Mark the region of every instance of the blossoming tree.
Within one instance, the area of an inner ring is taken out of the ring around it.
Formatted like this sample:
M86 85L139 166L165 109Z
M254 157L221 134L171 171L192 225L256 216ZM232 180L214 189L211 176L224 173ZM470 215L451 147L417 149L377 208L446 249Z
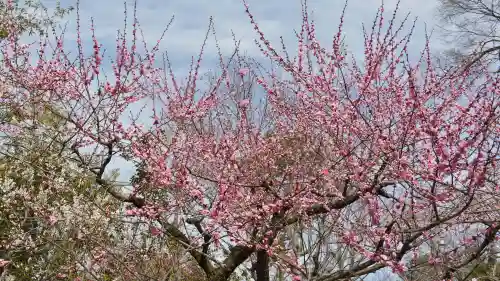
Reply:
M87 56L78 30L78 57L72 61L59 35L51 51L47 42L42 40L35 62L31 62L30 46L19 45L14 31L2 47L4 62L2 75L15 83L17 91L7 98L10 104L43 104L48 111L71 124L65 131L63 144L73 155L74 161L94 177L95 183L117 201L129 204L124 215L149 223L143 234L176 239L210 281L223 281L245 266L253 271L255 280L268 281L272 275L282 280L332 281L365 275L387 267L399 275L410 269L424 252L430 264L440 264L442 278L450 278L460 268L478 259L493 245L500 230L498 204L499 113L500 77L477 68L462 72L434 70L428 42L418 62L410 63L408 45L410 35L401 34L403 27L395 24L395 14L387 21L381 6L370 30L364 32L364 58L353 59L341 46L343 20L329 48L322 47L316 36L314 22L310 20L304 3L301 31L297 33L297 54L292 56L284 45L281 52L272 45L253 17L248 4L243 4L258 37L257 44L264 55L274 62L284 74L279 78L275 70L263 69L235 53L227 60L220 54L220 74L202 85L200 69L205 43L185 80L181 81L174 75L166 56L166 68L157 67L159 44L139 51L140 26L134 14L131 35L119 34L110 74L104 71L104 51L94 35L92 53ZM138 170L130 191L104 177L110 162L118 156L137 164ZM105 266L116 257L111 245L92 264ZM142 109L131 113L132 104ZM235 73L228 66L240 65ZM86 268L95 275L96 269Z

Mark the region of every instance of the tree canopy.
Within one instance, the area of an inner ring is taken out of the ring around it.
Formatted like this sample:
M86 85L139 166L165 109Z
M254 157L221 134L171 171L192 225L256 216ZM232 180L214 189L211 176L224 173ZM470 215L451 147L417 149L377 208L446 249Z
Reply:
M140 42L140 26L134 11L132 33L119 32L110 70L104 66L105 50L93 32L96 27L91 23L91 46L86 46L77 25L78 51L73 58L60 33L42 37L38 44L21 44L20 37L25 30L11 23L0 48L2 62L0 73L4 111L1 167L2 185L1 220L0 265L4 274L25 275L24 280L187 280L227 281L231 279L332 281L361 277L385 268L402 277L418 266L424 255L427 264L438 266L438 280L455 278L462 269L482 259L494 247L499 231L499 156L500 74L488 72L485 64L459 65L448 71L435 69L428 41L417 62L409 61L411 33L404 35L402 26L394 24L397 12L386 18L383 4L376 13L371 28L364 29L364 56L351 60L352 53L342 46L343 19L329 47L320 45L305 1L303 5L301 29L297 32L296 54L291 54L292 47L275 48L260 27L246 1L243 7L256 33L262 54L287 75L278 78L275 71L239 54L238 41L230 57L220 55L219 71L204 81L200 69L207 38L216 32L211 21L201 51L183 80L174 75L168 54L161 55L157 42ZM109 164L119 157L136 165L136 175L127 183L119 182ZM132 106L142 109L131 113Z

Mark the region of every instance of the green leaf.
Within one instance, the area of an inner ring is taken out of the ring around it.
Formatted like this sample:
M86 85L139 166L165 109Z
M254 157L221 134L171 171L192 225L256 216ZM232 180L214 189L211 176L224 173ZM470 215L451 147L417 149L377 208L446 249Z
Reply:
M0 38L2 39L7 38L9 34L8 31L7 31L4 29L0 29Z

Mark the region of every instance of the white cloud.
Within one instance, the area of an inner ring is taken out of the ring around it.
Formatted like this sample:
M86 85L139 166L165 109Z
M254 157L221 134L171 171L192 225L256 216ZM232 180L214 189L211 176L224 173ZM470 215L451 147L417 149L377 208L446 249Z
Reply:
M148 43L154 45L172 16L176 17L162 44L162 49L167 49L175 61L187 63L192 55L197 55L206 32L210 15L214 18L217 34L223 53L229 54L234 48L231 30L242 40L242 49L251 55L260 56L253 42L256 34L251 25L240 0L219 0L215 1L203 0L182 0L156 1L138 0L137 7L138 17ZM301 26L300 0L249 0L250 8L262 29L275 45L279 46L279 36L283 35L287 43L294 47L295 43L293 30ZM82 35L88 37L89 18L93 17L97 27L97 37L109 48L113 48L116 30L123 28L123 0L98 1L94 0L81 0ZM361 50L362 46L361 22L370 25L381 2L377 0L349 0L344 27L349 45L355 50ZM332 35L336 32L344 2L328 0L309 0L308 4L314 15L320 40L326 44L330 43ZM433 16L437 0L401 0L399 18L411 10L412 17L418 17L419 21L413 44L423 46L424 35L423 30L425 22L430 27L434 26L435 20ZM386 18L389 18L397 0L385 1ZM214 55L215 47L211 38L206 55ZM133 1L128 0L127 4L129 15L132 15ZM74 0L63 0L63 5L74 5ZM68 31L73 31L75 23L72 18ZM45 0L47 5L54 5L54 1ZM74 35L68 34L67 39L76 39Z

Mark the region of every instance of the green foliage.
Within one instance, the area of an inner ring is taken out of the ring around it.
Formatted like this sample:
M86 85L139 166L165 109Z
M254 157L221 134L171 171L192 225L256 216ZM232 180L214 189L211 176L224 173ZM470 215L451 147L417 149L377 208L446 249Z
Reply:
M20 33L27 33L31 35L37 34L42 35L46 34L47 28L52 26L59 20L75 9L71 6L67 7L62 7L59 0L57 1L54 11L49 13L49 9L42 4L39 0L26 0L22 1L19 0L15 1L13 7L9 7L4 0L0 2L0 15L3 20L0 21L0 38L4 38L9 35L7 27L14 25Z
M0 39L2 39L7 38L9 34L7 30L5 29L0 29Z

